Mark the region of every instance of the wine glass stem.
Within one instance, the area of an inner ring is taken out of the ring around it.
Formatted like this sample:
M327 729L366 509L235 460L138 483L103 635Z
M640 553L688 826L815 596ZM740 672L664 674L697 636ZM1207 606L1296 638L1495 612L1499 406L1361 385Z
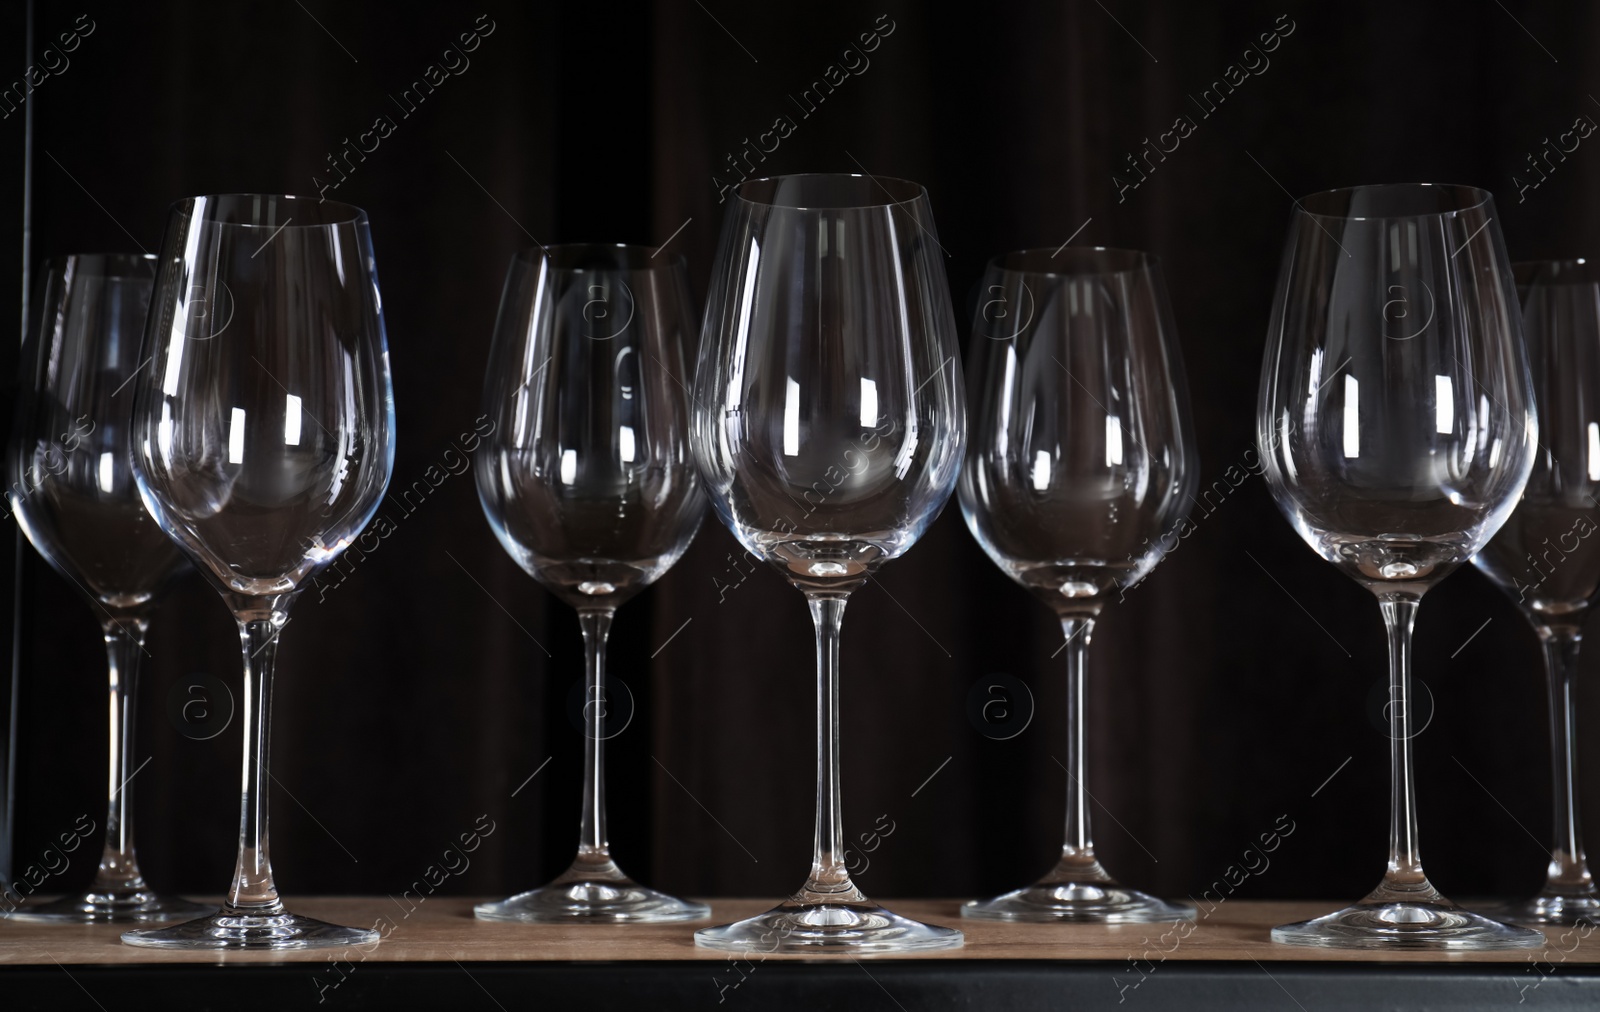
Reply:
M1088 649L1095 619L1088 616L1069 616L1061 619L1067 647L1068 744L1067 753L1068 788L1063 862L1091 864L1095 861L1090 822L1089 795L1087 790L1086 685Z
M1390 726L1392 769L1390 854L1384 881L1369 899L1379 902L1414 901L1427 902L1441 900L1423 873L1419 850L1412 749L1413 727L1411 673L1412 630L1421 596L1390 593L1380 597L1380 605L1387 631L1390 665L1390 690L1387 708Z
M1542 627L1538 630L1545 653L1549 695L1551 752L1553 773L1554 839L1545 893L1550 896L1593 892L1593 884L1582 845L1577 803L1576 734L1572 681L1577 665L1581 634L1578 626Z
M840 783L839 696L839 649L841 620L848 598L844 595L818 592L806 595L816 630L817 654L817 809L812 870L801 895L815 899L840 898L840 893L859 898L845 864Z
M134 767L132 745L138 668L148 624L146 618L133 616L107 620L102 627L108 655L109 679L109 750L106 822L103 851L91 891L98 893L130 893L146 888L137 866L133 838L131 776L138 772Z
M585 741L583 805L578 858L580 862L609 860L609 847L607 835L604 766L605 734L604 728L607 706L604 683L606 642L613 615L613 610L582 610L579 615L586 651Z
M239 617L244 674L242 793L239 858L224 915L264 916L279 914L284 910L274 883L270 864L268 830L270 711L272 680L278 636L285 618L279 615Z

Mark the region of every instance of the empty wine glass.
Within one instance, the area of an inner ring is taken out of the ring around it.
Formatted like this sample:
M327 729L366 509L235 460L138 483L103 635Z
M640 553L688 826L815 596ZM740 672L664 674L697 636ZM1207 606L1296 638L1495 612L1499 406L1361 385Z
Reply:
M182 565L182 556L141 505L131 470L129 426L134 394L128 384L140 366L140 339L155 273L154 256L95 254L62 257L46 264L38 315L23 352L23 387L9 449L7 498L21 528L43 558L87 596L101 625L109 659L109 758L105 839L98 868L89 890L14 911L13 919L58 922L145 922L197 916L213 908L155 894L144 882L135 857L132 816L134 716L138 670L153 602L171 575Z
M813 866L804 887L769 913L696 932L697 944L716 949L811 952L888 952L960 946L961 932L905 919L871 902L851 881L846 866L839 788L839 629L847 597L886 562L903 554L938 515L956 483L964 439L964 411L953 314L927 194L918 183L882 177L814 174L749 180L740 185L726 215L707 305L696 379L694 450L716 511L746 549L776 567L807 599L816 629L818 661L817 730L817 811Z
M1550 924L1600 923L1600 901L1583 852L1577 790L1577 732L1573 686L1583 625L1600 590L1600 539L1589 540L1597 529L1600 487L1600 266L1583 259L1518 264L1513 267L1523 298L1523 323L1539 420L1539 446L1533 471L1519 504L1496 536L1474 556L1474 563L1512 598L1534 627L1543 646L1548 689L1553 778L1554 832L1546 885L1536 897L1494 912L1516 922Z
M1312 946L1469 950L1542 946L1543 935L1460 909L1432 887L1421 867L1412 762L1411 631L1421 595L1481 549L1514 509L1533 464L1537 425L1516 297L1492 198L1485 190L1464 186L1388 185L1329 190L1296 202L1269 330L1258 404L1257 433L1269 486L1279 507L1308 545L1377 596L1387 629L1390 656L1391 826L1389 865L1380 885L1360 903L1320 918L1273 929L1274 941Z
M1190 918L1195 910L1118 885L1099 865L1091 837L1086 762L1086 668L1090 637L1104 603L1144 579L1176 541L1172 534L1187 513L1198 471L1181 359L1160 268L1154 257L1129 249L1024 250L996 257L987 267L968 363L975 376L973 435L958 489L965 519L975 538L1001 569L1057 612L1067 641L1068 793L1065 841L1056 867L1035 885L962 906L964 917L1007 921L1144 922Z
M497 537L518 565L577 611L586 647L584 792L578 853L569 870L544 887L474 908L477 917L496 921L659 922L705 918L709 907L678 899L631 881L610 856L606 825L604 761L609 691L603 651L615 608L663 575L688 548L704 515L705 499L690 451L686 343L693 324L683 258L639 246L582 244L530 249L514 257L507 275L485 382L484 400L493 429L474 466L480 501Z
M273 881L268 844L269 708L277 640L298 592L356 538L374 514L391 474L394 449L393 405L381 306L366 213L350 205L290 196L245 194L187 198L172 206L163 240L142 354L150 363L140 375L133 424L134 468L143 502L160 525L219 591L238 622L244 673L242 796L239 855L231 890L220 914L174 926L126 932L122 940L137 945L189 949L298 949L377 942L377 931L332 925L287 912Z

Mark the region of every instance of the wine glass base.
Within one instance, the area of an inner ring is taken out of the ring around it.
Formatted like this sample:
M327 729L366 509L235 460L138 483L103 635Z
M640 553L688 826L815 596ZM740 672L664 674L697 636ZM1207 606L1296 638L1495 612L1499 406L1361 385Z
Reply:
M965 942L961 930L926 924L897 915L867 900L818 903L791 900L769 911L731 924L699 929L695 934L695 945L714 950L763 953L854 954L916 952L958 948Z
M479 904L473 909L477 918L491 921L533 923L653 923L687 921L710 917L710 906L679 899L638 884L624 877L619 880L597 879L562 881L496 902Z
M1391 950L1480 951L1545 947L1547 941L1540 931L1504 923L1445 903L1421 902L1389 902L1358 904L1315 919L1272 928L1271 940L1283 944L1318 947Z
M20 908L0 918L27 923L85 924L90 923L152 923L189 919L215 913L217 906L196 903L179 898L160 896L146 888L127 892L112 892L92 891L65 896L55 900Z
M136 930L123 933L121 937L124 943L137 946L172 949L230 950L295 950L376 944L381 939L378 931L334 925L310 918L285 912L277 915L248 915L223 913L167 927Z
M1190 904L1169 902L1110 882L1059 882L1037 884L982 901L970 901L961 907L963 918L1013 922L1054 923L1095 923L1110 924L1166 922L1194 920L1196 910Z
M1526 901L1485 908L1485 913L1498 919L1516 924L1529 925L1574 926L1584 924L1600 926L1600 896L1591 895L1569 896L1540 895Z

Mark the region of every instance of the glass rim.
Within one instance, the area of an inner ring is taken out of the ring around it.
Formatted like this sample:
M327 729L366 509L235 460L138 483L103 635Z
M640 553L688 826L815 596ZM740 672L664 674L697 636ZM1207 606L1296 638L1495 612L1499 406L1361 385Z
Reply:
M1115 276L1151 270L1160 266L1162 258L1147 251L1126 247L1100 246L1082 246L1078 247L1031 247L1004 252L991 257L986 265L986 269L996 269L1009 273L1067 277ZM1056 269L1070 266L1071 260L1105 261L1104 266L1088 266L1083 269ZM1041 268L1030 265L1042 256L1046 265ZM1070 260L1056 261L1057 254L1069 255ZM1027 263L1018 264L1019 259Z
M922 184L900 177L876 175L863 172L815 172L784 174L749 178L741 181L735 190L736 198L747 205L781 211L866 210L906 205L927 197L927 190ZM867 203L851 204L796 204L779 202L773 199L763 199L752 195L757 188L768 187L775 191L780 183L793 180L871 180L888 198ZM895 191L899 191L904 195L897 196Z
M103 252L60 254L46 258L42 263L43 271L49 273L63 273L70 263L75 271L92 277L119 278L144 277L143 269L149 269L152 278L159 258L155 253Z
M669 271L675 268L686 268L688 259L681 253L663 253L661 247L638 244L594 242L575 242L527 246L520 249L513 255L513 263L520 265L533 265L542 260L551 270L569 273L580 273L585 270L638 271ZM614 266L574 266L562 260L568 257L576 258L601 255L620 255L625 262Z
M367 213L357 205L297 194L232 192L189 196L175 201L169 206L169 214L184 211L193 217L198 206L202 211L199 220L219 227L281 229L295 230L332 228L342 225L363 225L368 223ZM219 205L231 207L235 202L266 202L290 204L297 210L304 204L320 210L312 212L318 220L302 224L292 224L294 215L290 214L283 223L271 224L219 220L210 213L210 209Z
M1482 207L1492 202L1493 194L1485 188L1468 184L1422 183L1395 183L1365 184L1321 190L1294 199L1295 212L1323 220L1368 221L1449 216ZM1358 194L1391 197L1406 195L1449 194L1458 198L1458 206L1423 208L1395 213L1354 215L1347 212L1348 204ZM1327 210L1314 209L1313 205L1334 205L1343 198L1346 210L1342 212L1331 207Z
M1575 287L1600 284L1600 261L1592 257L1559 257L1516 261L1511 265L1514 282L1519 285L1538 285L1548 287L1570 286ZM1564 273L1570 273L1573 277L1560 277Z

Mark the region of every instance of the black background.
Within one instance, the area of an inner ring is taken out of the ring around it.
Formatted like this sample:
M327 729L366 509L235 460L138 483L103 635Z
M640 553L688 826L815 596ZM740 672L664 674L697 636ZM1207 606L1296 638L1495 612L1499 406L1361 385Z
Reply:
M410 485L476 417L493 316L507 260L530 241L672 242L703 294L720 221L717 186L737 180L726 159L787 114L797 126L757 172L861 171L914 178L929 187L959 318L990 254L1065 242L1143 247L1163 257L1189 373L1205 485L1248 458L1266 319L1292 195L1356 183L1437 181L1490 187L1513 258L1594 253L1600 138L1587 141L1536 188L1525 158L1583 115L1600 118L1596 7L1583 3L1314 3L762 4L431 4L308 0L298 3L37 4L36 48L87 16L95 25L63 70L33 91L33 262L68 252L155 249L169 202L184 195L243 191L316 193L330 154L387 114L398 126L330 195L369 211L383 291L399 424L394 484ZM563 704L582 667L576 618L514 566L492 537L466 474L449 480L325 601L303 597L283 638L275 703L273 858L284 893L400 893L484 814L496 827L452 891L492 896L534 886L564 868L576 844L582 740ZM1127 883L1174 895L1203 890L1281 817L1295 828L1241 893L1353 900L1378 881L1385 856L1389 755L1368 694L1386 678L1382 628L1373 598L1304 548L1256 478L1192 516L1199 529L1099 625L1093 654L1091 780L1098 845L1107 867ZM1065 788L1060 633L1051 616L982 556L952 505L917 547L851 601L844 628L844 799L851 839L894 822L858 882L876 896L985 894L1022 885L1047 869L1060 843ZM686 895L779 894L801 883L811 849L814 771L812 638L802 598L767 570L726 592L735 541L710 517L685 559L617 616L610 659L639 708L610 751L611 838L622 865L647 883ZM1544 876L1550 812L1544 701L1535 637L1506 598L1470 570L1431 591L1417 621L1416 669L1438 706L1416 744L1424 852L1433 880L1450 895L1533 892ZM192 573L178 580L153 617L136 748L139 856L156 887L212 895L225 888L236 854L239 728L191 741L167 714L199 672L239 687L238 639L218 595ZM104 661L91 608L23 547L16 865L25 866L82 813L103 823ZM994 672L1029 683L1038 712L1018 738L991 741L967 719L968 690ZM1259 36L1292 23L1266 67L1205 119L1192 100ZM469 64L407 118L392 100L467 31L493 24ZM888 28L866 67L805 118L793 100L863 33ZM1199 128L1119 203L1127 156L1183 113ZM24 64L21 3L5 14L5 82ZM1600 748L1584 748L1586 802L1600 812ZM23 164L22 115L0 119L9 166ZM1600 718L1591 657L1579 687L1582 727ZM21 174L7 184L6 227L20 232ZM93 855L80 850L61 887L86 881ZM0 317L16 320L18 286L6 284ZM0 265L21 274L15 237Z

